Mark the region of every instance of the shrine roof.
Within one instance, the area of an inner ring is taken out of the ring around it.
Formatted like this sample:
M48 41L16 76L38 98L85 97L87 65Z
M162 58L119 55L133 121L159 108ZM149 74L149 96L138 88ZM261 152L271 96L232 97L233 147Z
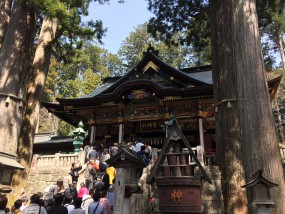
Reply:
M22 166L18 161L18 157L7 153L1 152L0 153L0 166L3 167L13 168L18 169L24 169L26 168Z
M211 66L199 66L201 67L197 67L180 69L179 70L184 73L189 77L192 79L202 82L206 84L211 84L213 83ZM81 98L89 98L94 97L102 93L116 83L119 79L125 77L123 76L119 76L115 77L108 77L103 79L103 83L97 87L94 91L87 95Z
M144 162L143 162L142 158L141 158L137 155L135 151L131 150L127 145L120 147L117 153L105 162L115 167L124 168L122 164L123 163L127 160L137 164L137 166L145 166Z
M240 187L242 187L242 188L254 186L259 183L262 183L268 186L269 188L274 187L279 185L277 184L272 182L266 179L262 176L262 170L258 170L252 177L252 179L246 184Z
M153 84L157 89L176 88L184 88L188 86L194 87L199 86L209 86L212 84L211 79L211 72L201 68L202 72L198 72L200 68L184 69L182 70L175 68L161 60L157 55L150 51L144 53L144 55L141 61L136 64L131 70L124 75L120 77L108 77L103 80L102 84L97 87L94 91L87 95L83 97L76 99L57 99L60 103L69 100L79 100L98 97L98 96L112 94L122 86L130 85L132 88L132 83L145 82L153 82ZM152 79L149 73L153 72L165 81L169 81L169 78L173 82L173 86L171 85L163 85L156 82Z
M208 84L213 84L212 74L212 70L208 70L210 71L205 71L197 73L188 73L187 75L192 78L202 81Z
M109 77L103 80L103 83L96 87L94 91L87 95L82 97L83 98L89 98L94 97L100 94L106 90L107 89L111 87L116 81L117 80L122 77L111 78Z
M189 143L182 132L176 118L172 117L168 123L170 124L168 129L167 131L168 135L159 155L147 179L146 183L150 184L154 182L156 176L157 178L158 174L158 170L159 172L162 165L163 166L166 159L169 154L170 148L173 144L173 142L178 142L178 140L181 140L188 150L190 155L193 160L193 161L197 166L202 176L201 177L202 179L207 181L211 184L213 183L212 182L210 178L201 164L196 155L193 151ZM176 154L178 153L174 153L172 154Z
M67 136L46 136L42 137L44 134L48 134L50 133L45 133L43 134L42 135L42 136L39 136L39 135L35 137L34 145L35 144L50 144L65 143L63 142L69 143L73 143L74 140L71 137Z

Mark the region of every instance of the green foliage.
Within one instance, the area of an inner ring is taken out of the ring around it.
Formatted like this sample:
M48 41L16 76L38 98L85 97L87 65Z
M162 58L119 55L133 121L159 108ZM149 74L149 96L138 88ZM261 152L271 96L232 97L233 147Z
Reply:
M45 100L50 101L54 101L56 97L63 98L78 98L86 95L90 93L101 83L101 79L108 76L113 75L117 75L122 73L123 69L122 63L117 56L110 53L105 49L103 49L90 43L87 43L80 49L75 50L74 56L70 58L70 63L60 63L54 59L51 62L48 76L46 81L45 94Z
M178 40L181 44L191 45L195 53L198 53L197 56L203 58L203 54L205 50L210 51L210 45L211 41L210 36L210 14L209 1L203 0L192 0L188 1L174 0L148 0L149 5L148 8L154 15L150 20L148 30L155 38L158 38L164 41L168 44L175 44L177 40L173 37L179 32L180 37ZM275 51L278 47L276 42L278 37L284 33L284 4L285 0L258 0L256 1L260 27L262 36L264 36L263 43L263 50L266 67L270 71L275 61L274 55L276 55ZM208 62L210 59L208 53L207 55ZM201 64L204 62L200 60Z
M80 49L85 41L92 41L95 39L100 43L102 43L102 39L105 34L107 30L103 28L103 23L100 19L95 21L91 20L84 22L82 20L82 16L88 16L88 8L91 0L78 0L74 1L68 0L20 0L24 3L30 6L38 15L39 19L38 28L39 26L38 32L40 31L41 23L44 17L46 16L57 19L58 23L56 35L56 39L52 42L53 48L53 54L58 61L69 62L74 55L76 49ZM94 1L103 4L110 0L96 0Z
M110 73L111 76L120 76L124 73L125 69L122 61L117 55L110 53L107 52L103 54L101 58L103 64L107 69Z
M69 136L71 135L71 131L75 128L63 121L60 121L59 124L57 132L58 135L65 136Z
M285 5L283 0L278 1L262 0L257 0L257 10L259 18L259 22L260 30L262 37L262 43L264 59L266 70L271 71L276 60L276 55L278 55L278 52L283 51L279 45L280 37L284 34L285 30L285 15L283 9Z
M57 82L54 80L57 80L59 75L58 72L58 68L62 67L61 66L61 64L56 61L57 60L51 59L51 62L49 67L49 71L46 79L45 88L42 99L42 101L49 102L54 102L57 96Z
M92 92L96 87L98 85L101 83L101 77L99 73L94 73L91 68L88 68L84 73L82 76L83 83L82 86L83 86L82 91L82 95L86 95Z
M128 37L122 42L120 49L119 48L118 54L125 64L126 68L129 69L133 67L142 57L143 51L147 50L148 44L154 44L155 42L153 38L147 31L147 23L143 23L145 24L139 25L137 26L134 31L130 33Z
M122 63L117 56L110 53L106 50L87 42L81 49L74 50L74 54L67 63L57 61L53 58L50 65L46 83L44 101L54 102L56 98L77 98L82 97L92 92L101 82L102 77L121 74L123 70ZM70 125L60 120L57 131L59 135L68 135L72 129ZM49 122L44 122L44 127L42 127L40 131L54 131L54 126L50 126L52 122L50 118Z
M179 33L173 35L172 40L175 44L166 43L154 38L147 30L148 22L137 26L134 31L130 33L128 37L124 40L118 52L118 54L121 58L125 64L126 70L132 68L142 57L143 53L147 48L150 43L155 49L159 51L159 55L164 61L173 66L180 68L203 64L208 64L210 61L210 47L204 48L202 52L198 52L193 49L193 46L188 46L179 44L178 42L181 37Z
M202 52L205 47L210 46L210 42L209 37L210 37L209 10L207 1L195 0L188 1L174 0L160 1L162 0L148 0L149 4L148 9L154 13L155 17L151 18L149 23L148 30L155 38L158 38L164 41L168 44L175 44L179 43L183 45L192 45L192 46L196 52ZM173 36L179 33L180 37L177 41L173 40Z

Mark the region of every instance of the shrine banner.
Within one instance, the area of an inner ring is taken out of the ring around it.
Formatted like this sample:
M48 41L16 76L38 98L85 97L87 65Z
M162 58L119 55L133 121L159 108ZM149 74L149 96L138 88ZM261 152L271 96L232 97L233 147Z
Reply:
M162 131L163 128L160 126L164 123L161 121L140 121L140 129L142 132L155 131Z

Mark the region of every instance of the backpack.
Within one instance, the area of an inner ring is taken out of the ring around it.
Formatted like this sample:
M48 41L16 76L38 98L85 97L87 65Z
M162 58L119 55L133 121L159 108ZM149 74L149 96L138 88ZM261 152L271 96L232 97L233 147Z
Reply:
M107 167L106 164L105 164L101 162L99 164L99 168L100 172L104 172L105 171Z
M87 180L93 181L96 177L96 171L93 165L88 164L85 170L84 171L84 179Z
M53 197L58 190L59 189L57 185L53 184L51 185L50 185L44 189L44 199L47 200L51 198L53 198Z
M76 189L68 188L64 191L64 197L69 198L75 199L77 196L77 190Z

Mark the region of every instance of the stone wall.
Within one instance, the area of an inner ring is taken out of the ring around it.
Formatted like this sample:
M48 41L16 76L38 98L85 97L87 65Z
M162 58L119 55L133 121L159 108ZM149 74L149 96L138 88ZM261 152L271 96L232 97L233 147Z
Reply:
M85 156L84 152L81 152L77 154L63 154L57 153L54 155L44 155L42 156L35 154L33 158L30 171L26 185L25 189L28 194L29 195L33 193L40 192L44 192L44 189L48 186L55 183L59 179L63 179L67 186L66 179L70 178L69 171L70 173L71 164L74 162L78 162L82 164Z
M204 168L206 172L211 179L213 183L212 185L205 181L203 181L201 196L202 202L202 213L213 214L221 214L225 213L223 202L223 198L221 188L221 178L219 168L218 166L205 166Z
M62 154L58 153L54 155L44 155L46 156L34 155L33 157L31 169L28 178L25 189L28 194L29 195L36 192L44 192L44 189L48 186L55 183L59 179L66 180L63 178L69 177L70 168L72 163L75 162L83 163L85 156L86 155L82 152L78 154ZM223 199L221 189L221 185L219 168L216 166L205 166L206 173L208 174L211 179L213 183L212 185L203 180L202 189L202 209L203 213L212 214L224 214ZM130 199L130 213L147 213L145 209L148 201L150 190L150 186L145 184L145 181L151 169L151 165L150 165L144 169L142 177L140 179L139 183L144 193L138 194L134 194Z

